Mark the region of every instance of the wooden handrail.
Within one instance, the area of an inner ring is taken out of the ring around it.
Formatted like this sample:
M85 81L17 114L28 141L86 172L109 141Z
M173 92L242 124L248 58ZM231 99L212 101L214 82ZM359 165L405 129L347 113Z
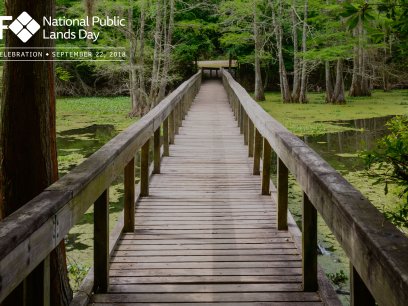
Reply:
M135 155L149 140L160 127L164 121L176 124L169 129L172 134L179 123L184 110L190 105L201 84L201 71L182 84L164 99L153 109L136 123L115 137L90 157L17 211L0 222L0 302L4 300L13 289L23 281L34 268L40 264L68 233L93 203L101 205L98 215L106 219L106 210L107 190L116 177L123 173L124 169L132 163ZM98 220L96 225L98 230L103 232L101 239L98 243L98 249L106 253L109 248L104 240L108 239L107 232L107 220ZM100 280L98 284L103 291L107 285L105 280ZM100 265L106 265L106 258L99 258ZM102 267L102 273L106 273L106 267ZM127 224L132 224L132 220L128 220ZM156 159L156 167L160 166ZM131 194L133 188L128 188ZM167 135L173 139L174 135ZM178 121L172 119L176 116ZM132 180L128 178L131 185Z
M371 293L379 305L408 305L408 238L389 222L385 220L383 215L356 189L306 144L294 135L268 114L255 102L241 85L237 83L227 71L223 69L222 74L224 86L227 91L233 111L242 129L244 125L244 118L248 117L255 127L255 132L249 137L255 137L256 133L260 133L264 139L278 155L278 169L283 169L283 173L278 173L279 180L283 183L282 187L278 187L278 193L280 189L287 191L287 168L294 176L304 192L303 211L303 254L304 258L303 275L304 291L316 289L317 276L311 274L316 273L317 249L315 237L317 229L314 215L316 210L322 217L346 253L352 265L351 274L351 280L352 304L358 305L362 298L368 301L367 292ZM287 195L278 194L278 213L286 210L287 200ZM254 150L255 158L259 164L259 140L255 139L257 146ZM282 216L278 215L278 222L283 229ZM264 176L263 190L268 187L265 178L268 174ZM259 169L259 165L254 165L254 174Z

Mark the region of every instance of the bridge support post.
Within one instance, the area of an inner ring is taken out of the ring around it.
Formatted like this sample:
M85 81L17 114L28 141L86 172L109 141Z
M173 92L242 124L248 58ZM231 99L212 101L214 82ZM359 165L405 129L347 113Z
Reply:
M109 193L107 188L96 201L94 204L94 292L103 293L107 292L109 284Z
M170 144L174 144L175 126L175 116L174 109L170 114L168 118L169 132L169 142Z
M278 159L277 164L277 196L278 200L277 207L277 224L278 230L287 230L288 228L287 220L288 200L288 170L286 166L279 157Z
M260 173L260 161L262 145L262 137L258 130L255 127L255 135L254 152L253 171L253 175L259 175Z
M375 300L366 286L358 273L350 263L350 306L376 306Z
M253 157L254 153L254 125L250 118L248 116L248 155L249 157Z
M248 116L246 112L244 110L243 115L243 128L244 140L244 144L247 145L248 145Z
M135 218L135 161L134 157L127 165L124 170L124 232L134 232Z
M140 196L144 197L149 196L149 157L150 139L142 146L141 151L141 166L140 189Z
M181 101L178 105L178 107L179 111L178 109L179 119L178 117L179 121L177 122L179 122L178 126L180 127L182 126L183 116L183 101Z
M178 134L179 130L180 122L180 111L179 104L177 104L177 105L174 109L174 113L175 119L174 117L175 127L175 134Z
M244 114L244 110L242 105L240 103L239 108L239 117L238 121L240 129L240 133L243 134L243 126Z
M271 156L271 147L267 139L265 137L263 140L263 155L262 182L262 195L270 195L270 176Z
M27 277L23 282L22 290L24 296L22 301L24 305L29 305L33 304L33 301L36 301L38 305L49 306L50 304L50 255L48 255Z
M303 192L303 202L302 225L302 265L303 287L304 291L309 292L313 292L317 291L318 287L317 276L317 210L310 201L307 195Z
M163 156L169 156L169 143L170 145L169 136L169 117L165 119L163 123L163 147L164 151L163 152Z
M159 127L154 133L154 141L153 139L154 146L153 150L154 166L153 173L156 174L160 174L161 160L161 128Z
M181 120L184 120L187 113L187 103L189 99L189 95L188 93L182 98L181 107L182 112L181 116Z

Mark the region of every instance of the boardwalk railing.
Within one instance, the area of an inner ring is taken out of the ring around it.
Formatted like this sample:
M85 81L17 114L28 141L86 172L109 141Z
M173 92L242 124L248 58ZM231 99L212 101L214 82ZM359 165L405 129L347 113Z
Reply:
M22 208L0 222L0 302L4 300L34 269L42 263L49 264L48 256L59 244L94 202L94 291L105 292L108 286L109 254L109 186L119 174L124 173L125 188L124 231L134 231L135 182L134 163L136 153L141 149L141 171L140 196L148 196L149 162L149 139L154 136L154 173L160 173L161 143L161 129L163 125L163 154L168 155L169 143L174 142L174 135L201 85L201 71L181 85L139 121L114 138L84 162L52 185ZM44 288L49 280L49 268L44 267ZM49 304L49 292L44 294L44 305ZM38 305L41 301L30 301Z
M346 253L351 263L351 295L352 305L375 305L375 301L380 305L408 305L408 238L384 218L382 214L357 190L307 145L264 111L232 77L227 71L223 70L222 74L224 86L228 93L231 106L243 133L245 141L249 146L249 156L254 156L254 174L259 174L262 142L263 148L262 194L269 194L271 148L277 153L278 161L277 169L278 229L287 230L288 182L288 172L292 173L303 191L302 242L303 272L303 286L305 291L317 291L317 212L320 214Z

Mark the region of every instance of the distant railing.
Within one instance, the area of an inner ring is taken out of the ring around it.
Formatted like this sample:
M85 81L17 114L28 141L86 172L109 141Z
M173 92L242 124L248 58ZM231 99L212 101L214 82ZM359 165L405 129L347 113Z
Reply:
M16 212L0 222L0 303L41 263L49 264L48 256L58 245L94 202L94 292L106 292L108 287L109 255L109 186L119 174L124 173L124 231L134 231L135 184L134 159L137 152L141 149L141 167L140 196L147 196L149 192L149 139L154 136L154 173L160 173L161 147L161 129L163 125L163 155L169 155L169 144L174 142L174 136L201 85L201 71L181 85L136 123L110 141L85 161ZM43 303L39 301L32 301L33 304L49 304L49 292L45 294ZM49 282L49 269L44 268L44 282Z
M320 214L346 253L351 263L351 305L358 305L392 305L399 306L408 305L408 238L389 222L385 220L383 216L368 200L325 161L302 141L291 133L262 109L250 96L241 85L236 82L227 71L223 69L222 74L224 86L228 93L230 103L249 148L249 156L254 158L253 174L260 174L261 151L263 146L262 194L270 194L270 176L271 148L278 156L277 173L277 202L278 210L277 219L278 229L287 230L288 188L288 172L291 172L303 190L302 245L303 287L305 291L314 291L318 290L317 273L317 212Z

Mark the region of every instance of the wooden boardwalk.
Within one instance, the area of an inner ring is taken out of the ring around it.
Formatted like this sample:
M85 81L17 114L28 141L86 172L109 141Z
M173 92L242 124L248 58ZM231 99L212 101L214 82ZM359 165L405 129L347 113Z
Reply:
M175 140L175 145L170 146L170 156L163 159L161 174L152 176L150 187L150 196L140 200L137 207L135 232L123 235L111 260L109 289L107 294L95 294L92 299L92 305L151 305L155 304L166 305L322 305L319 295L302 291L301 258L290 234L276 229L276 208L270 196L260 196L260 177L252 175L252 160L248 157L248 151L228 103L226 92L219 81L204 82Z

